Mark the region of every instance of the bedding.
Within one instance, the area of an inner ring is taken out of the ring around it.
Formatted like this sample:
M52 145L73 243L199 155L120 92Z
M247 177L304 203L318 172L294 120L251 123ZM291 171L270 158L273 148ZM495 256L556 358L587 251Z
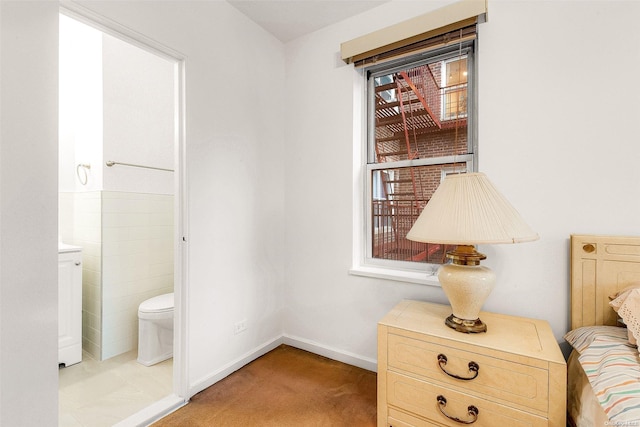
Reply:
M569 368L569 399L568 406L570 415L578 427L585 425L601 426L610 425L640 426L640 361L637 347L629 343L627 330L621 327L611 326L588 326L575 329L565 335L565 340L575 349L570 358L572 364ZM593 406L593 396L600 406L601 412L596 409L584 410ZM583 372L576 368L575 358ZM585 377L591 387L586 387ZM602 412L606 415L603 422Z
M567 389L568 393L567 410L569 421L568 425L574 427L595 426L600 427L607 426L608 419L600 403L595 395L587 377L581 365L578 360L579 353L575 350L570 353L567 363L567 368L568 380Z

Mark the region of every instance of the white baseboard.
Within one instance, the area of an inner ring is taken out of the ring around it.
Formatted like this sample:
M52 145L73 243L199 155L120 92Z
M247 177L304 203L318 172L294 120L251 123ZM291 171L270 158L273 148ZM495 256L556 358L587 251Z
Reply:
M152 404L122 421L114 425L114 427L143 427L148 426L154 422L178 409L187 403L184 399L174 395L170 395Z
M375 372L377 372L377 361L372 359L334 348L315 342L298 337L292 336L285 334L283 337L283 343L307 351L338 361L364 369Z
M226 365L217 371L201 379L191 386L189 388L189 397L190 397L211 386L252 361L274 349L283 343L283 337L281 336L261 345L246 353L234 361Z

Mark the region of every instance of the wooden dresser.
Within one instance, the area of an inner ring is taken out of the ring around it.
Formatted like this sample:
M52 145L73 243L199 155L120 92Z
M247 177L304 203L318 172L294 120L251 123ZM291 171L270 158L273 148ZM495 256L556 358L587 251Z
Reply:
M488 325L487 333L467 334L457 332L444 324L444 320L451 312L450 306L406 300L396 306L378 323L378 427L439 426L458 426L469 424L479 427L507 427L542 426L565 427L566 389L566 363L547 321L482 312L480 318Z

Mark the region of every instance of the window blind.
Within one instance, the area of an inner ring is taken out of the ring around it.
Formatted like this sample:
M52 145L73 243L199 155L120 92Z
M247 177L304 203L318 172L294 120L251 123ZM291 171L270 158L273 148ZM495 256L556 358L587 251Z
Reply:
M463 0L425 14L357 38L341 44L341 58L348 63L353 63L357 66L363 66L386 61L456 43L474 38L476 33L476 23L486 22L487 10L486 0Z

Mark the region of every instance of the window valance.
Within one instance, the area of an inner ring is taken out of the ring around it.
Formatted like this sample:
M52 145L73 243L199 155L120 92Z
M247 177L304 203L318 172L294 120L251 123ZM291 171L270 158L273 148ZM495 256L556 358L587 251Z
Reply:
M341 58L348 63L353 63L360 66L396 59L403 56L474 38L476 24L487 21L487 0L463 0L408 20L365 35L341 44Z

